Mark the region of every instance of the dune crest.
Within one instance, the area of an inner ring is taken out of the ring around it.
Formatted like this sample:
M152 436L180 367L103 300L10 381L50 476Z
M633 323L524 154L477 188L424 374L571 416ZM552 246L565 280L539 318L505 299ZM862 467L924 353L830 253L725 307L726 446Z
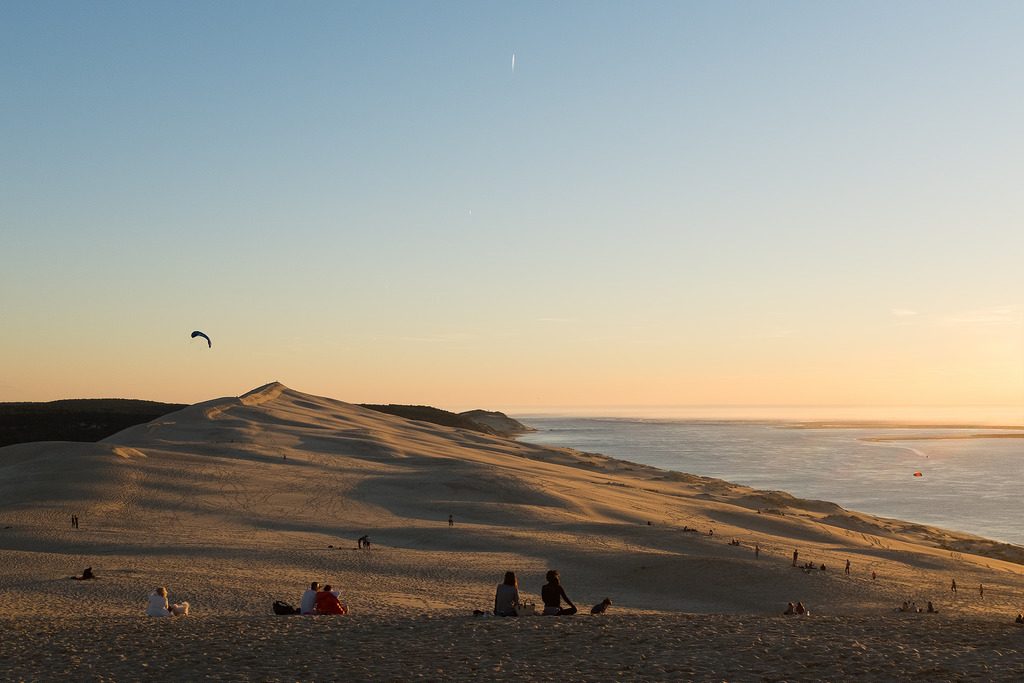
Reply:
M240 398L241 403L249 406L253 406L272 401L278 397L281 393L287 389L283 384L275 381L252 390L242 395Z

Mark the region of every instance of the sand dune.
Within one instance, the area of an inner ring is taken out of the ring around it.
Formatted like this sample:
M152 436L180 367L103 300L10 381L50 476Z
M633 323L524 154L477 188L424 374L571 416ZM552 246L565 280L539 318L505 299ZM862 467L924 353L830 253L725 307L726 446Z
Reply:
M971 629L994 640L1020 671L1020 634L1003 637L1024 600L1022 549L954 532L856 513L832 505L562 449L555 449L404 419L270 384L243 396L199 403L94 444L39 443L0 448L0 541L6 569L0 577L0 613L6 624L0 657L32 679L58 675L60 662L30 664L19 648L32 646L33 633L72 650L75 629L112 633L145 647L171 633L188 646L209 649L238 636L234 626L256 616L278 640L271 653L323 636L325 645L339 637L319 619L266 617L275 598L294 602L310 579L332 582L353 610L343 632L370 650L383 647L395 660L379 664L377 676L401 678L404 671L440 678L426 663L403 669L400 663L427 648L416 638L437 639L440 665L469 678L483 671L511 678L511 663L479 653L476 666L445 650L467 638L494 638L494 647L534 658L550 646L542 629L556 628L551 637L608 638L604 646L586 648L604 667L586 679L621 679L626 671L652 678L773 676L801 679L849 674L893 678L868 664L787 674L755 653L716 668L673 641L680 627L727 645L735 633L775 633L773 649L815 634L777 616L788 600L810 604L821 643L850 642L849 629L862 629L865 647L893 647L908 633L926 636L930 630L891 612L904 599L936 602L944 629ZM615 604L606 621L574 616L579 625L549 627L550 619L473 622L472 609L490 609L494 585L508 568L518 572L522 593L538 602L543 573L558 567L570 597L586 608L609 595ZM141 616L146 593L159 584L194 607L187 622L154 626ZM679 653L647 668L613 643L642 637L647 636ZM984 658L949 659L934 642L935 680L981 670ZM285 680L295 676L232 658L233 666L252 666L253 676ZM829 567L809 573L790 567L794 548L803 560ZM97 666L118 669L111 653L98 652ZM90 564L99 580L68 580ZM356 551L355 538L369 533L374 548ZM559 671L537 666L528 675L557 677ZM130 667L107 677L133 678ZM81 529L70 528L70 515L79 515ZM948 588L954 576L961 588L955 596ZM174 671L153 665L171 679Z

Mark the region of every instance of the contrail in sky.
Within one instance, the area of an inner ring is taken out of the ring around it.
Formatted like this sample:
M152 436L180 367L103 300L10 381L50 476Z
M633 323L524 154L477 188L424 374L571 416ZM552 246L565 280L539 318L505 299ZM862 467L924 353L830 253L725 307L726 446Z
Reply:
M511 64L511 70L513 74L514 74L516 62L516 57L514 52L512 53Z

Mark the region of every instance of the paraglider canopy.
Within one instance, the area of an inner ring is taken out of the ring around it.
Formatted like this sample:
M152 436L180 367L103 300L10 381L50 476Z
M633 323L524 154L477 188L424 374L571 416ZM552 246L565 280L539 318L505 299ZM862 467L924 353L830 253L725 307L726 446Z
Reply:
M915 471L913 474L914 477L923 477L923 476L922 472L918 471Z
M191 338L201 337L208 342L208 347L212 348L212 342L208 336L204 333L200 331L193 331L191 334Z

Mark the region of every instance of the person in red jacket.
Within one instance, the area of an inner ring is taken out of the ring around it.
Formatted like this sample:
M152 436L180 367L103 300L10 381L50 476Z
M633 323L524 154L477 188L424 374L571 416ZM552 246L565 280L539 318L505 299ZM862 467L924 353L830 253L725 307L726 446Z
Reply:
M317 593L315 605L315 613L322 615L347 615L347 607L340 602L337 593L333 592L331 585L325 585L323 590Z

